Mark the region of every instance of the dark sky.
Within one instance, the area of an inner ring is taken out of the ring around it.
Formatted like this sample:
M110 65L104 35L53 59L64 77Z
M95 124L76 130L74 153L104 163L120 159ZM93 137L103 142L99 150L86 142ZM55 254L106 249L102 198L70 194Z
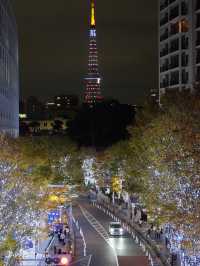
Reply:
M34 95L43 98L63 93L73 93L81 95L84 89L82 79L87 71L88 39L88 28L89 0L13 0L14 9L17 19L19 33L20 47L21 81L21 96L25 96ZM157 88L157 0L97 0L97 36L99 55L100 72L103 77L102 91L104 96L114 97L125 103L137 103L143 99L146 92L151 88Z

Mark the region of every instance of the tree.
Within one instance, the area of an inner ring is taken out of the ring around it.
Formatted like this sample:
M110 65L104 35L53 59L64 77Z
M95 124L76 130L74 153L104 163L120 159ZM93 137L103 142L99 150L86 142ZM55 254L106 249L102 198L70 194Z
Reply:
M170 104L157 114L152 119L145 121L138 122L139 126L132 129L132 137L130 144L133 154L135 154L132 165L133 171L143 184L145 189L140 193L140 197L145 204L149 212L149 216L153 217L158 225L169 223L180 234L186 242L190 241L194 254L200 251L198 246L200 227L199 221L200 193L200 184L199 180L200 174L199 168L200 158L199 154L200 126L199 120L200 114L200 98L196 95L187 95L187 97L181 95L176 100L170 100Z
M0 232L1 236L0 243L0 255L4 255L9 251L12 255L10 258L11 264L17 253L25 236L31 236L36 227L35 223L42 212L46 211L47 205L49 198L48 184L54 182L60 173L66 159L70 158L70 162L65 168L81 169L80 163L81 159L77 155L77 147L66 138L53 138L45 137L10 139L1 135L0 140L1 149L0 158L0 209L1 213L0 220ZM59 181L60 183L69 185L73 182L81 186L82 179L70 169L69 172L70 183L63 175ZM78 164L76 160L78 157Z

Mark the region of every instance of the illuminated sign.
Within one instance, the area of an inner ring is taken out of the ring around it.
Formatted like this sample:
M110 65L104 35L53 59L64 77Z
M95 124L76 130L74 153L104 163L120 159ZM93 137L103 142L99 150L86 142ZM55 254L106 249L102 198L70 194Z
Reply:
M26 114L20 113L19 116L20 120L21 119L27 118L27 115Z
M96 30L95 29L91 29L90 32L90 37L96 37Z

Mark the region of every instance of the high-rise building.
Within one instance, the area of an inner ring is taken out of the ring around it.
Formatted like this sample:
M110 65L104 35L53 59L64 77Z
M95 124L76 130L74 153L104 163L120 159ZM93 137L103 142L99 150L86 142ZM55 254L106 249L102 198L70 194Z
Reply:
M15 18L12 9L10 5L9 0L0 0L0 132L3 133L8 134L14 137L17 137L19 133L19 81L18 58L18 41L17 28Z
M97 49L96 32L96 11L95 0L90 0L91 8L90 20L89 37L89 52L88 67L88 71L87 75L84 79L86 88L85 87L84 102L92 106L94 104L102 100L101 89L101 79L98 68L98 53Z
M200 0L159 0L160 7L159 26L159 84L160 94L170 91L180 91L188 89L192 91L199 86L200 82Z

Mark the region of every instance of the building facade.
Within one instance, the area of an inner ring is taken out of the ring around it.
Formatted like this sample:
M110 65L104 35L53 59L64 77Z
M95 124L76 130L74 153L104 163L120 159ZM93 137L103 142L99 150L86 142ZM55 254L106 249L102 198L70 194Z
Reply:
M170 91L177 91L188 90L193 91L194 89L199 87L200 81L200 0L159 0L159 10L160 14L159 19L159 89L160 95Z
M0 132L10 135L14 137L17 137L19 133L19 80L18 57L18 41L17 28L15 19L9 0L0 0Z

